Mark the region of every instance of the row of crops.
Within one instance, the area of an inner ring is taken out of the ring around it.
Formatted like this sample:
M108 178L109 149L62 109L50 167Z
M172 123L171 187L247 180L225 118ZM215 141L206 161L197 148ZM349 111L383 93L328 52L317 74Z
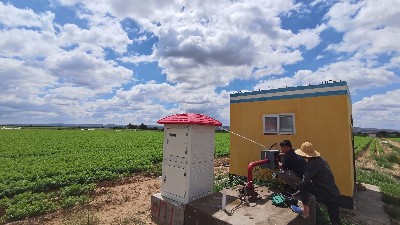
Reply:
M27 129L29 130L0 130L0 222L18 219L30 216L41 214L77 204L77 203L87 201L89 192L95 188L95 183L102 181L115 179L126 176L135 172L160 172L162 158L163 132L147 131L130 132L126 131L121 132L97 130L93 131L69 130ZM229 156L229 133L216 133L216 157ZM365 137L355 137L355 150L357 154L367 147L373 138Z
M128 132L103 131L99 130L92 131L70 130L0 130L0 221L14 220L55 210L63 207L67 207L86 200L84 194L95 188L93 184L102 181L116 179L137 172L159 172L161 168L163 139L163 132L148 131ZM229 156L229 133L216 133L216 156Z
M370 154L372 155L376 153L377 147L378 142L376 138L372 138L374 139L370 142L369 147Z
M372 137L365 137L355 136L354 139L354 149L356 157L358 155L364 150L368 147L373 139Z

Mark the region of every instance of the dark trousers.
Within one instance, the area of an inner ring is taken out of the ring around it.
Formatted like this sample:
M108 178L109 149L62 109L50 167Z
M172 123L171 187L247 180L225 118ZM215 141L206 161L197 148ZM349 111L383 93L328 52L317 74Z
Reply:
M302 201L304 205L309 205L308 202L309 198L309 194L311 194L315 196L317 201L326 205L327 207L329 217L332 224L336 225L336 224L340 225L339 208L339 197L332 194L324 188L309 183L304 185L303 185L299 188L300 192L300 196Z

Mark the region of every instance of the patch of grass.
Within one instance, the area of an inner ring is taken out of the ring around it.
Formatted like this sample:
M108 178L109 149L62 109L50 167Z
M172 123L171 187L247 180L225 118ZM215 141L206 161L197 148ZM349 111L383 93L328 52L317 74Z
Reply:
M79 196L84 194L88 194L93 191L96 187L96 185L94 184L75 184L68 186L61 189L60 191L60 195L64 197L69 196Z
M146 225L146 223L141 220L141 219L134 216L133 217L122 219L117 223L113 223L112 225L132 225L130 224L139 225Z
M383 144L379 141L377 141L377 151L378 151L380 155L384 153L382 145Z
M218 192L225 188L230 188L239 185L243 185L247 180L247 178L243 176L241 176L230 174L222 174L224 175L219 175L215 177L214 181L213 192Z
M394 152L399 153L400 153L400 148L397 147L391 144L389 144L389 146Z
M81 195L83 196L70 196L63 198L60 202L61 207L65 209L66 208L68 208L74 206L78 204L84 204L89 202L89 196L85 195Z
M13 221L43 214L55 211L61 208L68 208L79 204L83 204L89 202L89 193L95 189L96 185L94 184L75 184L63 188L58 191L46 193L41 192L37 193L31 192L25 192L9 198L5 197L0 200L0 220L3 221Z
M394 196L400 196L400 181L397 180L391 176L374 171L370 171L359 169L357 171L357 178L358 182L366 183L375 185L379 186L382 192L389 195Z
M63 224L66 225L96 225L100 224L100 222L99 218L94 215L93 211L87 208L85 209L80 211L79 213L70 215L67 219L63 221Z
M323 205L321 204L317 204L316 207L316 224L331 224L327 210L327 208ZM362 225L362 224L345 217L341 216L340 218L341 222L342 225Z
M150 174L150 175L157 176L161 176L162 174L162 162L156 162L158 163L153 163L153 164L150 169L149 168L146 172Z
M393 163L388 162L385 157L386 156L375 156L374 158L376 161L378 166L382 168L392 169L393 167Z
M387 160L388 161L392 163L395 163L400 165L400 159L399 154L395 152L392 152L388 154L385 157Z
M268 187L272 189L282 189L286 186L281 180L273 178L272 175L272 174L268 175L267 176L267 177L264 176L260 178L254 180L255 184L262 186L264 186Z
M357 172L358 181L375 185L379 186L380 189L383 193L382 197L382 201L386 204L384 207L385 211L391 218L393 224L397 223L393 221L399 221L400 217L400 181L388 175L384 174L374 171L367 171L358 169Z
M55 202L51 201L49 195L43 193L39 193L25 192L25 193L17 195L10 199L8 198L3 198L1 201L1 207L5 212L1 219L11 221L26 218L29 216L33 216L42 214L50 212L56 210L57 206Z
M376 147L377 142L375 141L378 139L374 138L371 142L369 146L370 153L371 155L375 155Z

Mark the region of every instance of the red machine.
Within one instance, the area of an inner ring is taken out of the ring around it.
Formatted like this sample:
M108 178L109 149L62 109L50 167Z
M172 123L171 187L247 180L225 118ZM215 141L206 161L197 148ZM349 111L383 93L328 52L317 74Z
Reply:
M255 191L253 181L253 171L254 167L259 166L262 168L266 169L270 169L274 170L278 169L278 164L281 159L281 155L279 151L277 150L265 150L261 152L261 160L249 163L248 168L247 182L245 184L243 188L239 190L239 198L246 201L247 202L251 202L256 201L260 199L259 194Z

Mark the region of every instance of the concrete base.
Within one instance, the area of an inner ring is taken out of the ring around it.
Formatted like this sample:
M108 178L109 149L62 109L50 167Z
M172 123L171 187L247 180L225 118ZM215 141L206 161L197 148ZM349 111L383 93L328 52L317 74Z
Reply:
M183 206L179 203L173 201L162 197L160 192L151 196L151 211L152 221L157 224L160 225L183 225L184 223L184 210L185 206Z
M384 204L381 200L381 192L378 186L366 184L362 184L366 189L357 193L356 200L357 198L356 204L356 208L353 212L356 216L358 220L360 220L363 224L370 225L379 225L390 224L390 217L385 213L384 208Z
M229 189L226 190L227 198L225 211L221 209L222 193L216 193L196 200L186 205L184 214L185 220L185 224L204 224L213 225L211 224L222 225L230 224L239 225L250 225L273 224L279 225L280 224L303 225L315 224L315 210L310 209L310 217L306 219L291 211L291 208L281 208L274 206L268 197L274 192L265 187L258 187L256 190L263 199L255 203L250 203L249 207L245 203L241 204L241 201L237 198L238 192L237 190ZM315 205L310 203L310 208Z

